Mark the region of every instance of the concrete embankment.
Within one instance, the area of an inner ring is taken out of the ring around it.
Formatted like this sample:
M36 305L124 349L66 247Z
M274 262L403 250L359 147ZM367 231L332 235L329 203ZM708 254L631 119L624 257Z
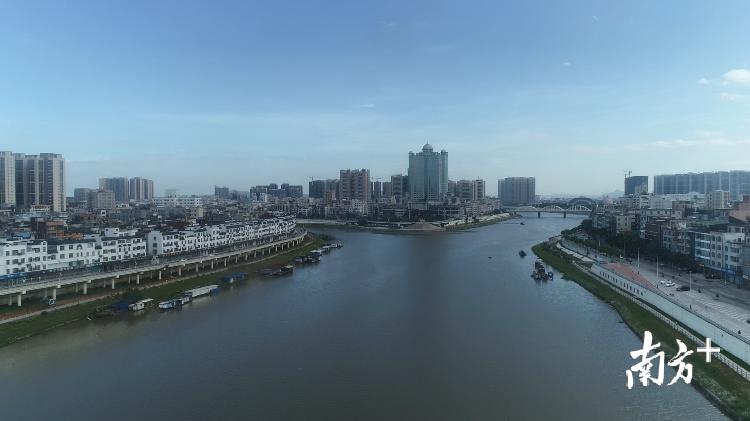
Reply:
M646 330L652 332L655 342L661 342L661 349L669 355L677 354L676 339L683 341L692 350L701 345L675 329L667 322L617 291L609 285L597 279L585 270L575 264L574 258L543 242L533 247L534 253L557 270L565 273L565 278L574 281L593 294L614 308L633 332L641 338ZM719 362L707 363L701 358L691 358L689 362L693 365L693 380L691 384L710 399L729 416L734 419L750 419L750 383L728 366Z

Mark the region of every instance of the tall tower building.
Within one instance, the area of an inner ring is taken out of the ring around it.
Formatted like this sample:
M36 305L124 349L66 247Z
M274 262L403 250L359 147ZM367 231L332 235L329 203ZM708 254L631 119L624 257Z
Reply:
M412 202L428 202L443 201L446 197L448 189L448 153L444 150L438 153L434 151L432 146L429 143L424 145L421 152L417 153L409 152L409 166L408 173L409 193Z
M14 154L15 162L15 182L16 206L27 208L36 205L48 205L53 212L64 212L66 208L65 185L65 161L61 154L42 153L37 155Z
M16 186L15 177L15 159L12 152L6 151L0 151L0 206L14 206L16 203L16 195L15 190Z

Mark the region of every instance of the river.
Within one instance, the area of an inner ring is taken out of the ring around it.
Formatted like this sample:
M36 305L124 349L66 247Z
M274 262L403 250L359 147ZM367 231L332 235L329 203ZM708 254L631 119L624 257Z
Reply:
M534 255L521 259L517 252L580 222L577 218L525 218L525 227L512 221L462 232L413 235L396 235L329 229L345 246L328 254L319 265L298 267L292 275L272 280L255 279L170 313L152 312L71 326L0 349L0 420L41 419L183 419L334 420L587 419L726 419L722 414L695 389L681 383L666 387L674 372L667 367L665 386L625 388L625 370L634 363L627 354L643 345L614 311L574 283L560 279L541 284L529 278Z

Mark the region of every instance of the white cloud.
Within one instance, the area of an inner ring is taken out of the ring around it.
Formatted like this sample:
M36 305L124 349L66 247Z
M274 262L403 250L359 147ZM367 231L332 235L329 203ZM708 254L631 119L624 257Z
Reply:
M705 78L702 78L698 79L697 83L703 85L710 85L711 83L711 81Z
M746 69L732 69L723 75L724 81L728 83L733 83L737 84L750 85L750 70Z
M564 67L571 67L573 63L566 61L561 64Z

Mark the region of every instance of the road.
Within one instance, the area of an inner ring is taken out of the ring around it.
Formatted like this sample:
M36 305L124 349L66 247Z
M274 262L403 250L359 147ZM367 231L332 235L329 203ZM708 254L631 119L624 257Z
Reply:
M664 291L671 299L689 308L694 312L723 326L728 330L737 333L746 338L750 338L750 292L723 281L707 279L700 274L692 274L692 283L689 275L661 265L657 277L656 263L641 260L640 264L634 262L629 265L657 288ZM588 255L601 263L608 263L612 261L609 257L596 253L578 244L568 241L564 241L564 246L580 254ZM691 286L691 291L676 291L679 286ZM668 287L661 282L673 281L674 286Z

